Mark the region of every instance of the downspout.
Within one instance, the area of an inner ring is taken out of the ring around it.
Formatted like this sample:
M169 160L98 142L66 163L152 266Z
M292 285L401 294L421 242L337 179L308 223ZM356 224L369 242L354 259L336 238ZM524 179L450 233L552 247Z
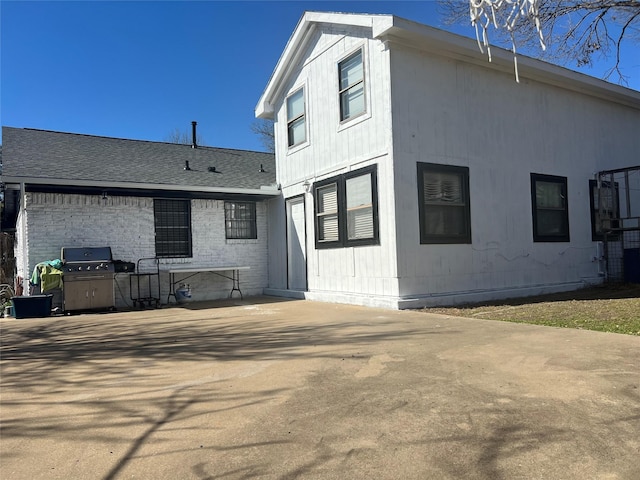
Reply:
M20 215L22 216L21 229L22 252L23 268L23 295L29 295L29 268L27 252L28 252L26 234L27 230L26 223L26 193L25 182L20 183L21 188L20 209Z

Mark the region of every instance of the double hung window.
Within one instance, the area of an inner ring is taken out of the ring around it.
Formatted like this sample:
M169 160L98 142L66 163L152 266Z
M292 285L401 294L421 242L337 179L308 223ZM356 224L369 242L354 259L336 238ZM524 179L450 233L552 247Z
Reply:
M533 242L569 242L569 224L567 190L567 178L563 177L537 174L531 173L532 214L533 218Z
M191 213L190 200L154 199L155 248L157 257L190 257L192 253L191 246Z
M316 248L332 248L350 246L379 244L377 197L377 170L376 165L318 182L314 186L316 230Z
M345 121L361 114L365 112L366 107L365 100L365 80L363 64L363 51L361 49L356 52L345 59L338 64L339 84L340 118L341 121Z
M298 145L306 141L306 113L304 93L304 88L301 88L287 98L286 104L287 106L287 120L288 142L288 146L291 147Z
M255 202L233 202L227 201L225 204L225 231L226 239L257 239L256 213L256 206Z
M465 167L424 163L419 162L417 166L418 177L420 238L421 244L466 244L471 243L470 208L469 193L469 169Z

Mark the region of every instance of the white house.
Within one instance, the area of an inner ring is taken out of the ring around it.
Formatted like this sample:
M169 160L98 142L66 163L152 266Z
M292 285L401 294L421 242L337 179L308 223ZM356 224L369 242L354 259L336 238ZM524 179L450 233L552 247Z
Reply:
M21 128L3 127L3 165L2 180L13 211L4 216L3 228L15 227L15 251L18 276L23 277L25 287L35 265L41 262L60 258L62 247L110 247L114 258L135 263L142 259L157 258L162 271L149 290L147 284L142 285L142 297L157 296L158 281L162 304L169 300L169 268L197 269L215 266L241 266L250 268L240 272L241 292L245 295L261 294L267 285L267 200L281 195L275 186L274 155L258 152L113 138ZM230 294L232 272L220 273L203 272L189 279L194 300L225 298ZM129 273L115 274L115 307L131 306L133 298L138 298L137 285L130 282ZM144 271L153 271L153 266L143 260L140 266Z
M276 138L276 174L283 196L269 201L269 285L265 293L327 301L402 308L500 298L574 289L603 281L602 252L594 235L598 204L591 201L596 173L638 165L640 146L640 93L527 57L518 58L520 83L515 82L512 54L495 48L491 64L479 50L475 41L390 15L347 14L307 12L298 23L256 107L256 117L274 119ZM638 205L639 191L626 185L624 194L634 202L619 203L622 217L640 217L629 205Z
M172 293L167 270L242 265L241 292L398 308L469 302L574 289L603 281L611 262L603 262L603 238L626 267L640 276L640 93L526 57L519 58L519 84L514 79L512 54L495 48L491 64L479 50L475 41L393 16L308 12L303 16L290 39L256 108L256 116L275 120L276 155L253 152L3 127L3 182L6 187L3 226L15 227L18 274L26 280L37 262L58 258L62 247L111 246L114 258L129 261L156 257L163 270L160 279L162 301ZM230 279L203 272L190 280L195 300L227 297ZM116 275L116 306L125 306L133 295L127 274Z

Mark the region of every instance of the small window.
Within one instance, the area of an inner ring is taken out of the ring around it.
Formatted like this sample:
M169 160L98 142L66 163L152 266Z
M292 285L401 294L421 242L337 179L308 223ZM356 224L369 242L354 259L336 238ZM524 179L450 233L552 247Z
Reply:
M607 181L600 182L600 189L596 180L589 180L590 194L590 206L592 233L592 241L604 241L604 232L609 232L607 238L610 240L618 238L616 234L610 233L611 229L615 229L619 227L620 210L619 199L619 186L616 181L611 189L611 183Z
M302 143L306 141L306 123L304 89L303 87L287 98L287 117L288 139L288 146L291 147Z
M190 257L192 253L191 248L191 223L190 200L183 200L155 199L154 204L155 240L156 257Z
M363 245L379 245L377 201L377 166L372 166L322 181L314 185L316 229L316 248L332 248Z
M339 232L338 209L338 183L332 182L316 189L317 223L317 235L318 241L326 244L331 243L339 242L340 238Z
M226 239L257 239L256 214L256 206L255 202L225 202L225 229Z
M362 50L359 50L338 64L339 73L339 90L340 112L340 120L343 121L350 119L365 112L365 83Z
M531 173L532 214L533 218L533 242L566 242L570 241L569 234L568 204L567 193L567 178L563 177L537 174Z
M418 179L420 240L422 244L471 244L469 185L469 169L464 167L424 163L418 162Z

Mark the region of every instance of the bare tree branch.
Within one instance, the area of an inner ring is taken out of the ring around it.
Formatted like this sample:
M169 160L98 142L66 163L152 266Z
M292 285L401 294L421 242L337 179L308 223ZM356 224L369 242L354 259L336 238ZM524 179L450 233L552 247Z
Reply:
M257 119L251 126L251 130L260 137L261 142L265 148L269 153L275 153L275 147L274 124L273 120L261 119Z
M192 133L188 130L182 130L176 127L170 132L164 136L163 141L170 143L188 145L192 145ZM196 132L196 141L197 145L201 146L205 146L205 145L200 134Z
M574 64L578 66L592 65L599 59L614 65L605 73L604 79L609 79L613 74L619 83L626 83L626 78L623 73L621 51L625 43L640 43L640 0L537 0L537 14L548 51L542 52L539 45L540 39L534 22L526 16L521 16L511 25L512 33L503 26L512 13L510 7L496 13L496 22L499 27L491 32L492 43L505 47L513 40L530 55L534 55L559 64ZM440 12L447 24L469 24L471 20L470 15L470 0L438 0ZM511 5L515 2L504 2Z

